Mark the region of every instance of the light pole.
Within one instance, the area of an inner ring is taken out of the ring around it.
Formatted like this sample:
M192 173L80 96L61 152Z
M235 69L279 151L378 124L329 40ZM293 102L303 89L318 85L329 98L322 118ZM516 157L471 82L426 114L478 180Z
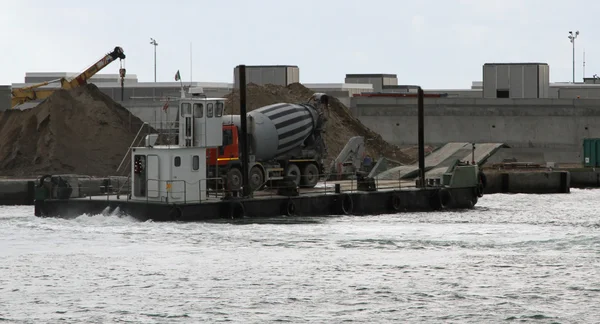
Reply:
M579 31L576 31L574 35L572 31L569 31L569 35L568 37L573 45L573 83L575 83L575 40L579 34Z
M150 44L154 46L154 82L156 82L156 48L158 44L155 39L151 38L150 37L151 41Z

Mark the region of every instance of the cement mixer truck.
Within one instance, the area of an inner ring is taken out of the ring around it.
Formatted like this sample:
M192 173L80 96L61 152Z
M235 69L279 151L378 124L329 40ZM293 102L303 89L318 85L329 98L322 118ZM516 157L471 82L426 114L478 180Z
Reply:
M315 186L324 172L323 160L326 155L326 147L324 139L324 128L327 117L328 96L317 92L305 103L296 104L288 103L279 103L265 106L247 113L249 164L249 179L248 183L252 191L260 190L266 186L276 187L278 181L291 178L297 186L310 188ZM207 150L208 178L222 178L226 188L230 190L240 190L242 182L241 148L239 144L241 125L239 115L223 115L223 146Z

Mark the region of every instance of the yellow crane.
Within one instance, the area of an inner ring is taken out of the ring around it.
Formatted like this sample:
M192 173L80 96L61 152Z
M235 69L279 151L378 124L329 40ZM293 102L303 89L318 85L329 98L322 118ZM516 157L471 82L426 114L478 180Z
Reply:
M113 51L107 54L80 74L70 80L63 78L52 80L29 86L20 88L12 89L11 93L12 97L11 104L12 109L16 106L32 100L42 100L48 98L57 89L37 89L40 87L60 81L62 89L71 89L86 84L89 79L109 64L118 58L122 61L126 57L122 48L117 46ZM121 65L120 74L121 79L123 79L125 75L125 70Z

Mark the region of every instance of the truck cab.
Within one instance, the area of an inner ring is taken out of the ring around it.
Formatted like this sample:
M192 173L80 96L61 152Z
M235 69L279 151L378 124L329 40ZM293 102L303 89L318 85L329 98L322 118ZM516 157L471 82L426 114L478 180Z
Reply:
M207 154L208 158L208 165L213 166L225 167L233 161L239 161L239 145L238 128L234 125L223 125L222 133L223 139L223 145L217 148L212 148L208 150ZM212 175L216 177L216 174Z

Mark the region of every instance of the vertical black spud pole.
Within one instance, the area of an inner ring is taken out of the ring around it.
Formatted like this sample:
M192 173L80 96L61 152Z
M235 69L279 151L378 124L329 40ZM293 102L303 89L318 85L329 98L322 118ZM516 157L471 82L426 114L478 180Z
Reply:
M239 80L240 102L240 116L241 128L239 136L239 140L241 148L242 176L242 196L247 197L250 195L248 181L249 167L248 169L249 161L248 151L247 134L247 123L246 90L246 65L239 65L238 68Z
M425 187L425 165L424 142L424 91L420 86L418 89L418 149L419 169L419 173L420 187Z

